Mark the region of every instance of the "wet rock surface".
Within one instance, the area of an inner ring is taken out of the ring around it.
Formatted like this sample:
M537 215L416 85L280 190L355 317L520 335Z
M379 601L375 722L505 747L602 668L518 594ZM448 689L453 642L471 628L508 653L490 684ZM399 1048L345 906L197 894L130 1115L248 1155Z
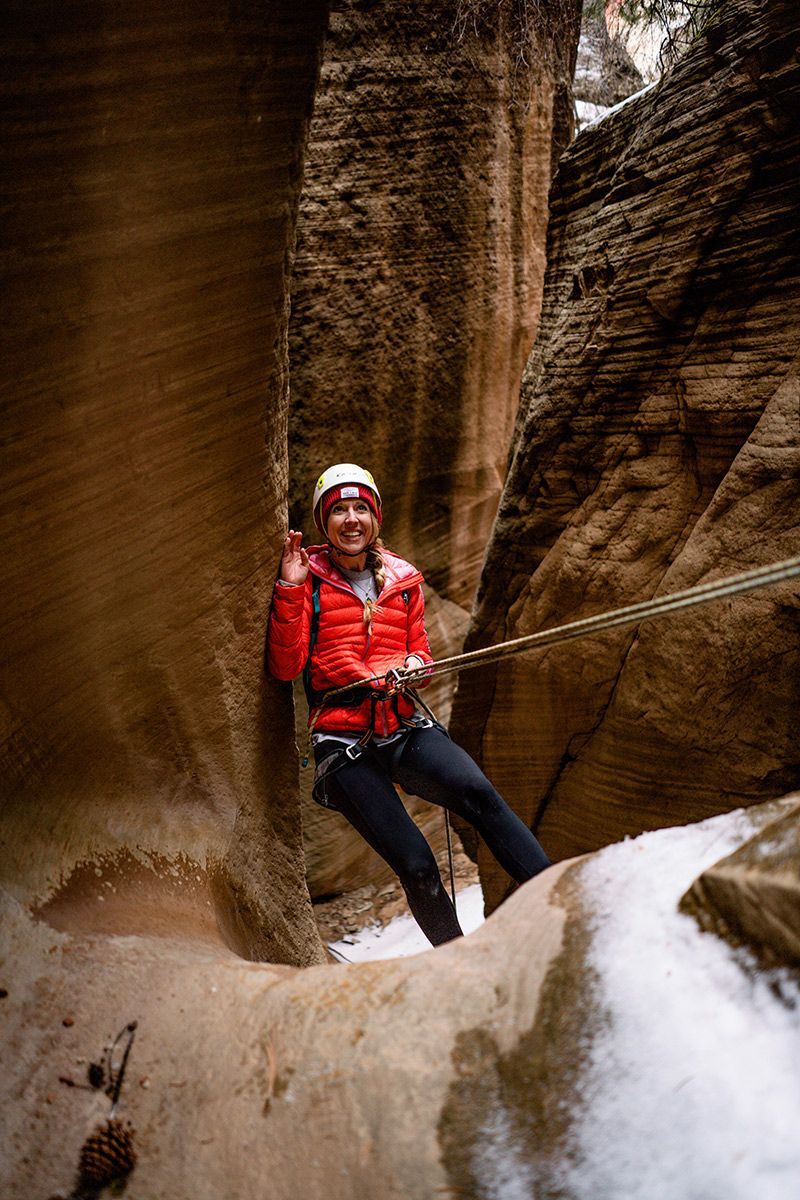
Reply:
M549 270L538 344L526 370L512 464L486 562L468 646L484 645L797 554L797 505L800 488L798 329L793 307L799 281L796 111L800 78L795 52L799 16L791 3L763 6L740 0L725 7L720 18L658 85L580 136L562 161L553 191ZM453 730L557 859L646 828L678 823L785 792L798 782L798 601L796 584L789 583L631 631L618 631L471 673L455 701ZM505 894L507 883L481 849L482 880L490 906Z

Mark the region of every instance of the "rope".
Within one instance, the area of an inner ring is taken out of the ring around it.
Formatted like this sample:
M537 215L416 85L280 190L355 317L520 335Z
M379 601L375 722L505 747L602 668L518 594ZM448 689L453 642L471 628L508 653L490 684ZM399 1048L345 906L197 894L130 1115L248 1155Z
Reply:
M670 593L480 649L441 659L421 668L410 670L403 675L403 686L410 688L435 676L459 672L498 661L529 650L548 647L604 631L660 618L668 614L785 581L800 575L800 555L789 559L704 583L674 593ZM383 677L373 676L357 680L328 691L311 724L309 738L324 705L337 696L359 688L374 686L379 691Z
M435 676L459 672L497 661L528 650L551 646L611 629L637 624L679 611L788 580L800 576L800 556L705 583L524 636L477 650L441 659L425 667L409 671L403 675L403 684L411 689L416 682L426 681ZM312 722L309 738L323 706L332 698L357 688L380 684L381 676L371 676L328 691ZM450 873L451 896L455 907L456 895L449 813L445 807L445 823ZM412 693L432 718L432 712L416 693ZM347 962L346 958L329 945L331 952Z
M800 575L800 556L705 583L680 591L630 605L480 649L441 659L426 667L407 672L403 677L410 685L432 677L465 670L496 661L535 648L542 648L611 629L659 618L667 614L781 582Z
M452 845L450 816L447 808L445 806L444 811L445 826L449 868L451 898L455 909L456 907L456 892L454 868Z

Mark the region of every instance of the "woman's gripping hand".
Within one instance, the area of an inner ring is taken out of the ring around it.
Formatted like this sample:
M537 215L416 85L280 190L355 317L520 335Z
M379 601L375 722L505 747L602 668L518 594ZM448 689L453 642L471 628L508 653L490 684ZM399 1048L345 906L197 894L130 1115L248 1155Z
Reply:
M284 543L279 577L282 582L289 585L304 585L310 568L308 555L302 544L302 533L290 529Z

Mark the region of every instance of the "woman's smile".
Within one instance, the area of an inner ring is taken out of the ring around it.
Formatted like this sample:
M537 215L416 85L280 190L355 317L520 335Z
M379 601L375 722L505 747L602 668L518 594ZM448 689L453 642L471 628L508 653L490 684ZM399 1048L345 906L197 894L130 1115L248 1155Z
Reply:
M326 529L330 541L335 548L345 550L352 554L365 550L372 540L373 528L373 517L369 508L361 499L352 501L341 501L334 505L328 517Z

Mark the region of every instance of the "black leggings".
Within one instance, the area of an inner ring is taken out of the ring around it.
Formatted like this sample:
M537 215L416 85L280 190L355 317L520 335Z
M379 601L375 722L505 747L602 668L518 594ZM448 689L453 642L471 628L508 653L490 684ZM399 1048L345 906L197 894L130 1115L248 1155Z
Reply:
M416 729L405 736L402 745L370 746L355 762L348 762L326 781L328 795L333 804L399 876L415 919L433 946L463 935L452 903L442 884L436 860L424 836L406 810L393 786L393 780L407 793L447 808L473 825L501 865L515 881L521 884L551 864L532 832L509 807L468 754L437 727Z

